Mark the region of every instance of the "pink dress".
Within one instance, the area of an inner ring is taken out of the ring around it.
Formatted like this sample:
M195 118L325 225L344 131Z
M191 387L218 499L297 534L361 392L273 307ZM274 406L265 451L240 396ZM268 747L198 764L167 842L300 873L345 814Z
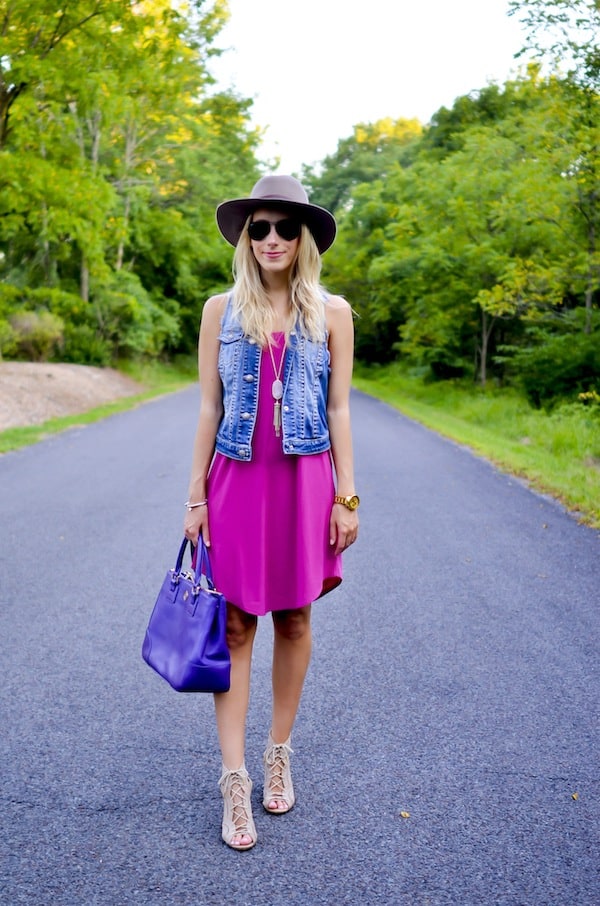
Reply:
M341 555L335 556L329 542L329 522L334 491L332 463L329 451L311 455L289 455L283 453L281 436L277 438L273 424L273 400L271 388L274 377L270 355L265 351L261 357L258 409L252 444L252 461L236 461L217 452L211 467L207 488L211 542L210 557L215 585L225 598L247 613L261 615L274 611L303 607L339 585L342 580ZM273 336L275 361L279 364L284 335L276 332Z

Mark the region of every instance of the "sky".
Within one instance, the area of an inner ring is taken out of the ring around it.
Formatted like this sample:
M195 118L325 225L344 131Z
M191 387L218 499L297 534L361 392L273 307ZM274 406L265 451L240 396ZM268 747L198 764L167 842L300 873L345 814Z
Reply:
M524 65L513 58L524 42L524 33L515 17L508 17L508 0L293 0L229 0L230 21L215 43L226 51L211 67L220 88L233 88L240 96L253 98L252 124L266 130L260 155L263 160L280 157L279 172L298 173L302 164L315 164L336 151L338 141L352 135L354 125L389 118L419 119L424 125L441 106L451 107L456 98L485 87L489 82L504 83Z

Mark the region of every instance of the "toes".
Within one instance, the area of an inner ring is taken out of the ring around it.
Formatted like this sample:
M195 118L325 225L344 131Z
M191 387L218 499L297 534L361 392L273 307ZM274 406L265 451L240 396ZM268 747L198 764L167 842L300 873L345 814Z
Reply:
M243 834L237 835L232 839L232 845L235 847L250 845L253 841L251 836L247 834Z

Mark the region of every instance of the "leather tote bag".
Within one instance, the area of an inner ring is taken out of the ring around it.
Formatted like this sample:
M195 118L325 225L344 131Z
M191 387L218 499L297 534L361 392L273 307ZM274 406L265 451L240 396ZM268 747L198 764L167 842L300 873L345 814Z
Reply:
M208 551L201 537L196 551L194 572L183 570L183 560L188 541L185 537L180 548L175 566L167 572L149 620L142 648L142 658L178 692L226 692L230 685L230 658L226 640L226 600L214 587Z

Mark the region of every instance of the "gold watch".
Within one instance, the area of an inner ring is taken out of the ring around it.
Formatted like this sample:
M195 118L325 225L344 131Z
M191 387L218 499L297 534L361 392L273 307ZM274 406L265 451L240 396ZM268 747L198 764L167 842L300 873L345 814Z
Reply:
M356 494L347 496L334 495L334 503L342 504L350 510L354 511L358 508L360 501L359 497Z

